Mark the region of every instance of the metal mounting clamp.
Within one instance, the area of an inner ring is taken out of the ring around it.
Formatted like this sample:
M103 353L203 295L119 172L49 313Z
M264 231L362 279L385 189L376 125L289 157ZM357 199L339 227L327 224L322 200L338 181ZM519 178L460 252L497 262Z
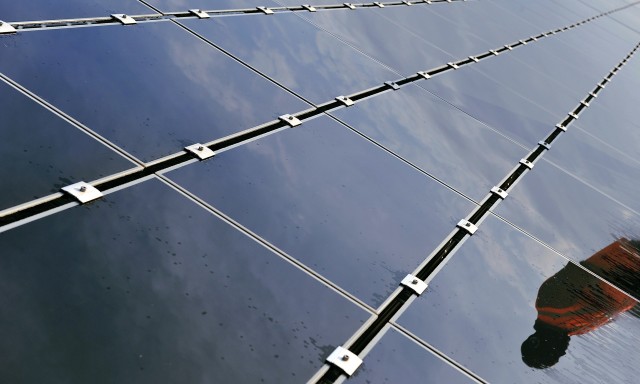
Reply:
M383 83L394 90L399 90L400 88L401 87L394 82L390 81L385 81L387 82Z
M349 376L353 375L353 374L362 363L362 360L356 355L347 349L343 347L339 346L333 351L326 361L330 363L343 370L345 374Z
M1 21L0 22L0 34L4 34L15 33L17 32L15 28L9 23Z
M531 36L530 39L534 40L532 41L536 41L539 39L537 37L533 36Z
M342 103L347 107L354 105L354 101L349 98L345 96L342 95L335 98L336 100Z
M297 118L289 114L284 114L286 115L279 116L279 119L283 121L289 125L289 126L294 127L301 125L303 123Z
M469 56L468 58L474 62L477 63L479 62L479 59L477 57L473 56Z
M524 40L521 39L517 41L519 42L523 45L527 45L528 43Z
M472 235L478 230L477 226L472 223L468 221L463 219L456 225L457 227L466 231L470 234L468 235Z
M354 5L351 3L343 3L344 6L350 8L351 10L355 10L356 9L355 5Z
M550 144L544 141L539 141L538 144L540 146L546 149L546 150L550 150L551 146Z
M452 62L448 62L447 65L455 70L459 68L459 67L456 63Z
M606 88L605 87L606 82L603 83L605 84L601 83L597 84L597 87L602 89Z
M71 195L76 198L79 202L83 204L88 202L99 198L104 195L97 189L89 184L85 182L79 182L62 188L63 191Z
M316 12L317 10L316 8L312 6L307 4L303 4L302 7L310 12Z
M597 98L598 96L596 93L592 92L591 92L588 94L594 98Z
M413 5L413 3L409 2L411 1L404 0L401 2L409 6Z
M272 15L275 13L270 8L263 6L258 6L260 7L255 7L262 12L267 15Z
M512 49L514 48L509 45L505 45L503 46L509 50L514 50Z
M430 79L431 78L431 74L430 76L426 71L421 71L416 73L420 76L421 76L426 79Z
M495 50L489 50L489 52L496 56L500 54L500 53Z
M205 19L210 18L210 15L206 12L203 11L199 9L189 9L189 12L201 19Z
M577 120L578 118L579 120L579 116L573 112L569 112L571 113L567 114Z
M384 4L383 4L379 2L373 2L373 4L381 8L384 8L385 7Z
M117 20L123 24L124 25L132 25L137 24L137 21L130 16L129 16L125 14L112 14L111 16L112 18Z
M422 280L410 274L409 274L401 281L401 285L402 285L414 291L418 296L422 294L429 286Z
M521 159L519 163L530 169L532 169L534 165L533 163L526 159Z
M497 186L494 186L491 190L491 192L499 197L504 200L508 195L508 192L504 191L504 190Z
M589 103L583 100L581 100L580 103L581 104L586 107L589 107L590 105Z
M561 130L566 132L567 131L567 127L559 123L555 125L555 127Z
M201 160L204 160L209 158L215 156L216 153L207 147L199 143L197 143L192 145L185 147L185 150L193 154Z

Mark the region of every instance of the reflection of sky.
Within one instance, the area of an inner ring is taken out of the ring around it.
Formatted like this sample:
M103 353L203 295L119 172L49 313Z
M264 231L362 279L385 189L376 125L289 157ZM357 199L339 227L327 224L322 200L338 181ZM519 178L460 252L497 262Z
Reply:
M0 283L5 311L0 318L3 362L0 374L7 382L173 382L177 383L248 382L300 382L312 375L326 356L327 349L346 340L369 315L236 230L221 221L158 181L147 182L110 195L102 201L61 213L4 233L0 237L3 253Z
M510 195L510 199L504 201L495 211L507 219L574 260L580 261L609 244L618 237L637 238L640 234L640 218L630 210L610 199L546 162L542 160L515 188Z
M377 306L393 291L408 271L414 270L451 230L457 221L472 209L471 203L393 157L327 117L322 117L307 122L299 128L287 130L218 155L212 160L195 167L184 167L168 173L169 177L275 245L368 303Z
M348 94L366 89L396 78L396 74L328 34L306 22L295 14L277 14L270 17L225 17L207 21L195 20L185 20L181 22L245 62L305 98L317 103L328 101L341 94Z
M484 125L420 88L413 86L406 86L400 90L363 101L352 107L338 110L331 113L346 123L427 172L470 197L479 201L502 179L528 151L489 129Z
M400 318L398 323L491 382L508 382L533 383L562 382L598 383L611 381L613 377L626 377L627 381L612 382L632 382L628 378L637 377L639 369L635 363L640 358L635 347L640 326L639 320L624 313L613 322L588 334L572 337L567 353L553 369L535 370L525 365L521 358L520 345L533 331L533 325L536 318L535 302L540 285L568 263L564 259L495 218L489 217L474 236L464 244L432 282L429 293L416 300Z
M307 109L307 105L286 92L170 22L153 22L130 27L116 26L57 30L20 34L10 37L0 51L0 70L83 123L139 158L147 160L174 153L194 142L206 142L272 120L281 114Z
M9 22L77 18L98 17L104 17L114 13L141 14L147 14L154 13L151 9L145 6L141 2L126 0L111 0L107 1L99 0L65 0L63 7L57 1L40 0L22 0L18 1L4 1L0 2L0 10L1 20Z

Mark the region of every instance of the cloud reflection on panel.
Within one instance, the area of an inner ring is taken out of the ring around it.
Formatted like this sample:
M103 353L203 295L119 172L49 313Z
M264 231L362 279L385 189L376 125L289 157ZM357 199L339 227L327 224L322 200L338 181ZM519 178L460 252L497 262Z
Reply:
M107 196L102 200L57 214L1 234L0 287L2 307L9 309L0 314L1 355L0 381L9 383L30 382L64 383L73 382L111 383L118 382L153 383L242 383L246 382L299 383L312 375L335 346L350 336L369 316L366 312L157 180L151 180Z
M333 100L336 96L360 91L400 77L390 70L294 14L277 14L269 17L232 16L206 20L181 20L180 22L203 36L241 60L315 104Z
M565 382L598 383L607 382L634 383L640 372L637 362L640 356L636 347L640 330L640 321L628 310L637 303L634 299L576 265L571 263L497 218L490 216L434 279L429 291L420 297L398 320L399 324L490 382L549 383ZM588 268L599 268L626 281L631 274L637 285L638 274L637 251L631 247L623 257L621 249L637 243L618 237L608 248L585 255L583 265Z

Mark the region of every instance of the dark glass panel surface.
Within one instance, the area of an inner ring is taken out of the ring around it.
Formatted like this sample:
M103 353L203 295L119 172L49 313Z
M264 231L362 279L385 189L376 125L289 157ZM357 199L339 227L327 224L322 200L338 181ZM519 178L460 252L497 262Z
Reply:
M112 14L122 13L134 15L139 14L152 14L156 12L138 1L130 0L66 0L62 3L58 1L36 0L21 0L19 1L4 1L0 2L0 20L7 21L27 21L61 19L78 18L103 17L107 17Z
M62 29L19 34L14 36L2 37L0 49L0 71L15 80L137 157L146 161L177 152L195 142L207 142L271 120L282 114L307 109L308 105L184 30L170 22L154 22L128 26L116 26Z
M491 2L508 11L533 23L543 31L559 28L580 20L579 16L573 15L569 20L560 14L565 12L565 9L548 1L523 2L519 1L499 0L491 0Z
M516 186L507 199L496 208L495 212L575 261L583 261L596 251L603 248L618 238L640 239L640 217L632 210L618 203L605 195L543 160L537 163L534 169Z
M350 384L395 383L444 383L451 384L474 383L476 382L415 341L391 327L365 358L364 362L355 375L346 382Z
M403 7L389 7L374 11L382 17L388 19L422 39L430 43L451 55L455 61L466 58L467 56L481 54L491 49L496 48L495 44L482 39L476 36L476 31L458 27L455 23L435 13L430 11L428 6L420 5ZM450 6L455 6L453 2Z
M418 87L411 85L394 92L388 92L382 95L362 101L351 107L337 110L330 113L355 129L457 190L477 201L481 200L493 186L497 185L528 151L447 103Z
M499 65L499 60L512 62L507 53L499 56L490 58L468 66L464 66L457 70L447 72L417 84L454 105L463 111L529 147L534 145L548 134L559 120L559 116L554 115L503 84L509 84L505 78L514 74L505 73L500 83L485 75L482 70L490 71L493 66Z
M87 206L73 208L0 234L2 306L9 309L0 315L3 363L0 367L0 381L10 383L107 383L124 382L147 383L298 383L306 381L317 369L334 347L347 339L369 316L366 312L164 184L154 179L110 195Z
M581 129L571 129L557 140L546 158L601 191L634 210L640 213L640 202L638 198L640 194L640 162L611 147Z
M292 13L270 15L270 17L252 16L238 16L218 18L214 20L185 20L181 22L241 60L303 97L315 103L322 103L331 100L337 96L357 92L396 79L398 75L324 31L314 26Z
M0 192L0 211L7 208L59 191L61 187L83 180L88 182L135 167L133 163L68 123L4 82L0 81L0 119L2 127L0 129L0 180L3 180Z
M167 174L170 178L249 229L369 304L376 306L382 303L408 273L414 270L473 207L470 202L367 141L352 131L325 116L234 149L219 154L210 161L183 167Z
M448 19L455 23L457 27L467 30L489 43L496 48L501 46L533 35L537 35L545 31L521 17L513 14L495 4L486 1L480 2L467 1L463 2L441 3L428 5L428 10Z
M273 7L281 6L277 3L270 0L147 0L145 1L162 12L183 12L190 9L213 10L238 9L254 8L260 6Z
M635 383L640 372L638 347L640 323L637 301L560 256L494 217L489 217L434 278L427 292L416 300L399 319L399 324L491 383ZM588 268L595 264L615 268L608 258L616 256L623 240L610 238L604 250L597 248L587 254L581 266ZM635 265L635 280L640 271Z
M303 17L322 28L337 36L366 54L394 69L405 76L424 70L439 66L456 59L448 53L430 44L428 38L421 38L403 29L397 24L382 16L382 12L377 12L370 9L365 9L349 12L343 11L304 13Z

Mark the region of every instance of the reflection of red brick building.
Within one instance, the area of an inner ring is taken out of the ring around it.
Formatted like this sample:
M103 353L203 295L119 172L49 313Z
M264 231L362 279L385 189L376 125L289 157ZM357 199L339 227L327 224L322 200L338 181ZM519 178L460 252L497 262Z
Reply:
M569 264L544 282L539 289L536 304L538 315L533 328L537 331L522 344L523 361L532 367L543 368L554 365L565 352L569 342L569 336L587 333L607 323L621 313L629 310L636 305L637 301L601 279L588 273L573 263ZM580 263L580 264L591 271L634 295L640 290L640 242L621 238Z
M565 331L570 335L582 334L597 328L606 323L619 314L632 308L637 302L609 284L600 279L586 273L578 267L570 263L566 267L544 282L540 288L536 304L538 312L538 320ZM633 280L637 280L640 273L640 257L630 241L624 239L620 239L601 250L581 263L586 268L614 283L624 288L633 288Z

